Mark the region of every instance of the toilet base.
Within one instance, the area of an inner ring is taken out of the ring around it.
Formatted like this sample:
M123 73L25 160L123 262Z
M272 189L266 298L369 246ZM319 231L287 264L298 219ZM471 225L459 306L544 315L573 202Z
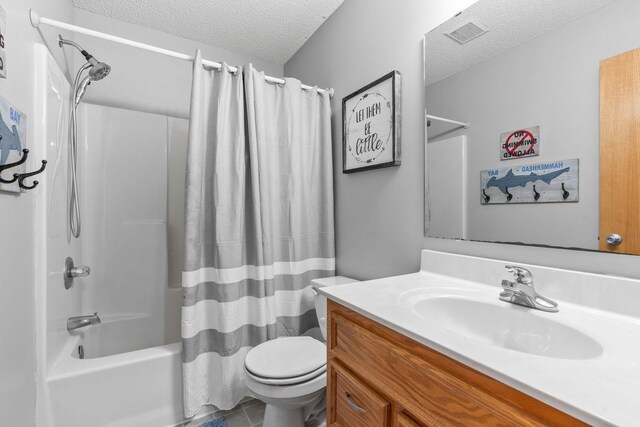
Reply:
M262 427L305 427L305 421L317 405L321 403L324 404L324 388L318 392L306 396L302 396L296 399L285 399L287 400L266 398L265 396L256 396L266 404ZM313 426L323 425L317 422L312 422Z
M263 421L263 427L304 427L305 417L305 412L304 408L291 409L287 408L277 407L276 406L267 404Z

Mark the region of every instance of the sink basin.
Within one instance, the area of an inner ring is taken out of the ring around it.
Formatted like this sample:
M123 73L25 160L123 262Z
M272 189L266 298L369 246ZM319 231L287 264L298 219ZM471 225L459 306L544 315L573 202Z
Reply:
M591 337L576 329L554 320L552 313L536 313L531 309L510 304L496 303L456 296L442 296L423 299L414 302L413 307L414 313L430 323L460 335L495 346L539 356L562 359L590 359L602 355L603 347Z

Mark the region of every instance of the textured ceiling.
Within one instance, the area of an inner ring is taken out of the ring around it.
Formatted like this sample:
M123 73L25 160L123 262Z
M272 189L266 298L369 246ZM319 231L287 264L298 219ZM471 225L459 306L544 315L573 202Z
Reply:
M425 72L426 84L429 85L484 61L518 45L555 29L579 17L606 5L614 0L480 0L459 14L425 35ZM444 35L470 20L478 21L489 28L489 32L462 45Z
M330 15L342 4L343 0L89 0L72 0L75 6L92 12L216 46L248 54L278 64L284 64L305 42Z

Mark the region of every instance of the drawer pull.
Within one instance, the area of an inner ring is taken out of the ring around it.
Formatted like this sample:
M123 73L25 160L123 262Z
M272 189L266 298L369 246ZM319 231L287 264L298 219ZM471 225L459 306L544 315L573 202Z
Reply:
M352 400L350 394L346 392L345 391L344 398L345 400L350 407L356 411L364 414L368 412L367 411Z

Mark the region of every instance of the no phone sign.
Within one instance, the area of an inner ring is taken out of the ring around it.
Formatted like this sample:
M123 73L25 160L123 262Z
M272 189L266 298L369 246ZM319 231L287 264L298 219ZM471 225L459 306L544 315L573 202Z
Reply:
M527 157L538 156L540 148L540 126L533 127L506 132L501 134L500 139L500 160L507 160Z

